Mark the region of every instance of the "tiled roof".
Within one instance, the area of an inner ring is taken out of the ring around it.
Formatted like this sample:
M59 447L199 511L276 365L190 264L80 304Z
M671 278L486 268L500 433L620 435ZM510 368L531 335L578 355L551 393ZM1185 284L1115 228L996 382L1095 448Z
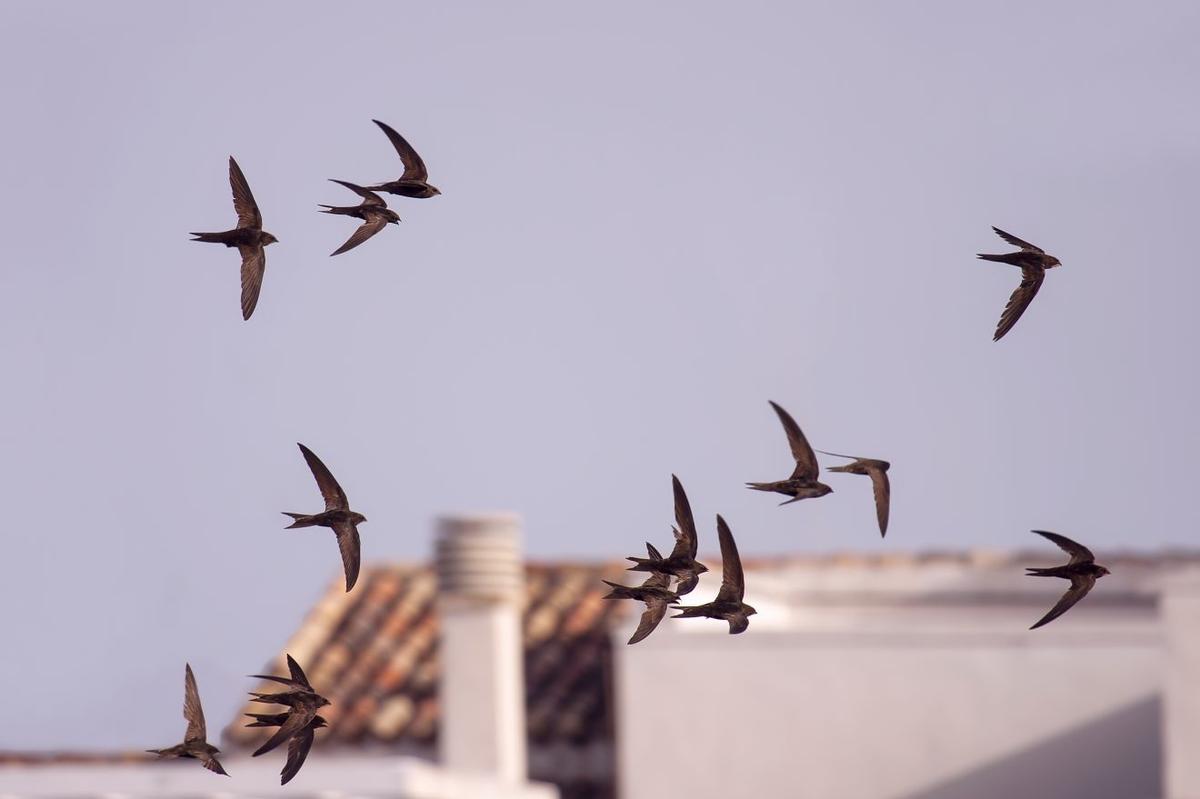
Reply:
M438 621L435 609L436 578L431 566L382 565L365 568L355 590L347 595L339 581L334 582L284 648L303 665L312 684L333 703L321 711L330 727L317 733L327 745L380 746L432 754L438 727ZM612 736L610 624L630 611L627 603L602 600L607 590L600 578L621 580L626 573L619 564L530 564L526 566L526 600L523 619L528 737L534 762L544 762L536 750L548 748L611 752ZM271 730L245 728L240 714L224 732L228 745L247 747L258 745ZM282 651L266 667L271 674L287 674ZM247 704L240 712L263 712L263 706ZM613 777L595 773L596 780Z

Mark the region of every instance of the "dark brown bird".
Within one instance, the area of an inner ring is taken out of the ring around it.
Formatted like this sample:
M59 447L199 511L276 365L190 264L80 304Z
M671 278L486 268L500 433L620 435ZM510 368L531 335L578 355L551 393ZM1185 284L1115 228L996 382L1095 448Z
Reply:
M311 515L282 512L294 520L286 529L314 526L330 527L336 535L344 567L347 593L353 588L358 577L360 566L360 537L356 525L367 521L366 517L350 509L347 496L328 469L313 452L303 445L297 443L317 483L326 504L326 511Z
M1098 578L1111 573L1107 568L1095 564L1094 555L1088 548L1060 534L1034 529L1033 532L1047 538L1071 556L1069 562L1062 566L1046 568L1027 568L1027 576L1052 576L1070 580L1071 586L1054 607L1029 629L1036 629L1060 617L1083 598L1094 586Z
M796 465L791 477L785 480L772 482L747 482L747 487L762 491L770 491L793 497L780 505L784 505L804 499L820 497L832 492L832 488L818 481L819 468L815 454L799 426L787 411L773 401L768 401L778 416L787 436L790 448Z
M222 775L229 776L216 757L220 750L206 742L206 725L195 679L189 664L185 664L185 694L183 713L187 726L183 743L165 749L145 751L158 755L157 759L176 758L187 758L198 759L206 769Z
M977 254L977 258L1019 266L1022 270L1022 282L1010 297L999 322L993 340L997 341L1009 332L1029 306L1038 292L1044 279L1046 270L1061 265L1059 259L1045 253L1042 249L993 226L995 233L1007 242L1019 248L1018 252L999 254Z
M689 593L698 585L699 575L708 571L707 567L695 559L698 549L698 536L689 500L679 479L672 475L676 525L673 529L675 544L670 556L664 559L655 547L647 542L648 558L627 557L635 564L628 570L658 573L677 578L675 593L679 596Z
M424 163L413 147L396 131L388 125L378 120L373 120L382 130L388 138L397 152L404 166L404 171L399 179L368 187L369 189L412 198L429 198L442 192L427 182L428 173Z
M349 182L335 179L329 180L350 189L364 198L362 203L357 206L348 206L344 207L325 205L319 205L323 213L352 216L364 220L364 224L359 227L343 245L330 254L335 256L358 246L386 227L388 223L397 224L402 220L395 212L389 209L382 197L370 190Z
M882 537L886 535L889 517L890 501L890 483L887 473L891 464L883 460L851 456L817 450L823 454L852 460L852 463L841 466L827 467L826 471L870 476L872 481L879 528Z
M731 532L724 519L718 513L717 524L722 558L723 580L717 596L712 602L697 606L673 606L673 609L683 611L671 618L704 617L727 620L730 634L740 634L748 628L749 622L748 617L757 612L753 607L743 602L744 592L744 574L737 548Z
M281 683L292 689L288 691L272 694L251 692L252 701L273 704L287 705L291 709L284 714L277 732L253 753L255 757L270 751L286 740L300 733L314 723L319 709L330 704L329 700L315 692L300 666L289 654L287 660L291 677L285 678L268 675L250 675L256 678L270 680Z
M310 724L301 730L289 740L287 760L281 774L281 785L286 784L296 775L305 761L313 742L315 730L329 726L326 720L321 715L316 715ZM284 713L278 714L244 714L257 720L245 726L249 727L279 727L287 721L289 714Z
M262 218L247 181L232 155L229 159L229 176L238 225L235 229L219 232L195 232L188 234L197 237L191 241L221 243L228 247L237 247L242 258L241 275L241 306L244 320L248 320L254 311L258 301L265 269L265 247L278 241L276 237L262 229Z
M612 589L605 599L631 599L645 603L646 609L643 613L636 631L627 643L631 645L639 642L649 636L662 620L669 605L678 601L679 595L669 589L670 575L663 573L654 573L639 586L625 586L603 579Z

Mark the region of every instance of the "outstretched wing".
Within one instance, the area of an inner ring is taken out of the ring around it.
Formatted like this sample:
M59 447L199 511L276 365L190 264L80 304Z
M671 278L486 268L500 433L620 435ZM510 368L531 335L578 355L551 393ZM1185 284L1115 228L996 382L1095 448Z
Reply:
M356 527L353 523L346 522L336 524L334 528L344 568L347 592L352 590L358 578L360 567L360 537Z
M390 141L400 157L405 167L401 180L414 180L425 181L428 176L426 168L422 160L415 150L400 134L388 125L378 120L373 120L383 131Z
M318 485L319 489L326 504L326 511L339 509L348 511L349 505L347 496L329 470L315 454L302 444L297 443Z
M1000 340L1006 333L1010 331L1029 306L1038 292L1044 280L1045 272L1044 268L1024 266L1022 281L1018 288L1013 292L1003 312L994 335L994 341Z
M234 206L238 217L238 227L245 228L261 229L262 225L261 215L247 181L239 166L231 155L229 161L229 176L233 197Z
M1061 616L1082 599L1095 586L1096 578L1090 575L1074 575L1071 579L1071 586L1054 607L1029 629L1036 629L1047 624Z
M783 431L787 433L788 445L792 450L792 457L796 459L796 470L792 472L792 480L817 480L817 457L800 427L787 411L772 402L771 407L775 409L775 415L779 417L779 421L783 426Z
M735 541L729 528L722 516L718 514L717 519L718 533L722 558L723 577L721 586L717 596L716 601L742 602L744 595L744 577L742 565Z
M1016 237L994 226L993 227L994 232L1008 243L1023 250L1030 251L1041 254L1045 254L1042 249L1034 245Z
M328 179L345 187L354 192L364 199L363 206L373 206L386 207L386 202L380 195L373 191L360 185L338 179Z
M331 253L331 257L344 253L358 246L385 228L388 221L377 214L371 214L369 219L356 229L343 245Z
M200 755L201 762L204 768L221 775L229 776L215 756L211 754Z
M287 760L281 774L281 785L287 784L298 772L304 763L313 743L314 733L312 726L310 725L293 736L289 743Z
M1047 538L1070 556L1069 565L1094 562L1094 554L1086 547L1065 536L1052 532L1040 530L1031 531Z
M872 481L875 502L879 527L882 536L886 535L889 517L890 505L890 482L887 472L877 467L868 466L867 472Z
M698 550L698 536L690 503L681 483L676 476L672 475L676 529L675 533L676 541L672 554L672 558L680 556L690 559L694 559Z
M185 694L183 710L183 714L188 723L184 738L185 742L190 741L206 741L206 725L196 682L189 664L185 664Z
M296 660L288 653L286 656L287 663L292 680L302 686L302 687L311 691L312 687L302 668Z
M294 708L287 718L274 735L253 752L252 756L256 757L270 751L291 737L299 733L309 725L316 713L314 708L303 707L305 708Z
M242 258L241 273L241 307L244 320L248 320L256 308L265 272L265 251L262 246L248 245L243 245L238 248Z
M650 598L646 601L646 609L642 615L638 626L635 632L628 642L629 645L635 644L643 640L651 634L664 617L668 604L664 599Z

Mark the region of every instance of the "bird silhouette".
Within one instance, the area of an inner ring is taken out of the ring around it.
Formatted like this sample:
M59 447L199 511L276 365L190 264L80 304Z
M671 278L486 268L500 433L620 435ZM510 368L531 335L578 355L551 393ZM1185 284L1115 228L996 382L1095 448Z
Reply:
M288 512L282 512L294 520L286 529L316 526L330 527L336 535L343 562L347 593L353 588L357 580L360 567L360 537L356 525L367 521L366 517L350 509L347 496L326 466L314 453L302 444L297 443L317 483L326 504L326 511L310 515Z
M1019 248L1018 252L999 254L977 254L977 258L1017 266L1022 269L1022 282L1012 294L999 321L993 340L997 341L1010 331L1029 306L1038 292L1044 279L1046 270L1061 265L1059 259L1046 253L1040 248L993 226L995 233L1007 242Z
M708 571L707 567L695 559L698 549L698 537L690 503L678 476L672 475L676 525L673 529L675 544L670 557L664 558L650 543L646 542L648 558L627 557L634 565L628 570L664 574L677 578L675 593L680 596L690 593L698 583L699 575Z
M329 700L315 692L299 664L288 653L287 660L291 677L285 678L272 675L250 675L255 678L275 681L287 686L292 690L276 693L261 693L251 692L252 701L289 706L290 710L284 714L270 716L273 720L283 716L276 732L251 755L256 757L270 751L312 725L315 721L319 709L330 704ZM247 726L264 726L259 723Z
M187 725L183 743L164 749L153 749L145 751L158 755L157 759L176 758L187 758L198 759L206 769L222 775L229 776L216 757L220 750L206 742L206 724L196 682L189 664L185 664L185 694L183 712Z
M887 473L890 467L890 462L882 460L852 456L817 450L823 454L852 460L852 463L840 466L827 467L827 471L832 472L868 475L872 481L878 523L882 538L886 534L890 510L890 481Z
M316 715L310 723L290 738L288 742L288 756L281 774L281 785L287 784L298 772L305 761L313 742L315 730L329 726L321 715ZM256 714L248 713L246 716L256 719L245 727L280 727L288 720L290 713L270 714Z
M381 183L367 187L371 190L384 192L412 198L427 198L440 194L440 190L427 182L428 173L424 163L413 147L393 128L378 120L372 120L386 135L399 155L404 167L404 171L399 179Z
M1067 537L1053 532L1037 530L1031 531L1050 540L1070 556L1069 562L1063 566L1044 568L1027 568L1027 576L1045 576L1062 578L1070 580L1071 586L1051 610L1029 629L1036 629L1047 624L1061 616L1088 594L1100 577L1111 574L1107 568L1097 565L1093 554L1089 549Z
M195 232L188 234L196 237L192 241L224 244L228 247L237 247L242 258L241 273L241 307L244 320L248 320L256 308L265 271L265 247L278 241L276 237L262 229L262 217L245 177L236 161L230 155L229 162L229 176L238 226L230 230L219 232Z
M336 256L358 246L386 227L388 223L397 224L402 220L394 211L389 209L382 197L370 190L349 182L336 179L329 180L350 189L365 199L358 206L342 206L320 205L323 213L351 216L364 220L363 224L357 228L348 240L330 255Z
M749 627L749 617L758 611L743 601L745 588L743 570L737 548L731 532L724 519L718 513L717 523L722 559L723 580L717 596L712 602L696 606L673 606L674 610L682 611L671 618L706 617L728 621L730 634L740 634Z
M644 602L646 606L636 631L627 643L631 645L640 642L650 635L662 620L669 605L679 600L678 594L669 589L670 575L663 573L654 573L639 586L626 586L606 580L602 580L613 589L604 599L631 599Z
M785 480L770 482L747 482L747 487L757 490L779 493L793 498L779 504L784 505L805 499L820 497L833 492L832 488L818 480L819 468L815 453L798 425L789 413L773 401L768 401L776 413L785 431L796 466L791 476Z

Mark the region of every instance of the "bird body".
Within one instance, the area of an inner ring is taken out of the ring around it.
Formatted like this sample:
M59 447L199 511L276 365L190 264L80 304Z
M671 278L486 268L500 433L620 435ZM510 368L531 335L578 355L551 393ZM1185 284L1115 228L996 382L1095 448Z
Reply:
M439 189L428 183L428 172L422 160L415 150L400 134L388 125L378 120L372 120L386 135L400 157L404 166L404 171L399 179L381 183L367 187L369 190L386 192L391 194L413 198L429 198L441 193Z
M678 601L679 595L669 589L670 576L664 573L654 573L640 586L627 586L604 580L612 589L605 599L631 599L645 603L646 607L639 622L639 626L628 642L631 645L639 642L649 636L665 616L666 610L670 604Z
M1050 540L1071 556L1069 562L1062 566L1038 568L1034 567L1027 568L1027 576L1055 577L1070 580L1071 586L1054 607L1029 629L1036 629L1060 617L1090 592L1099 578L1111 573L1108 569L1096 564L1094 556L1089 549L1065 536L1048 531L1034 530L1033 532Z
M757 610L744 602L744 574L737 548L730 529L724 519L718 514L717 523L722 559L723 580L717 597L711 602L696 606L673 606L679 613L671 618L683 618L704 617L724 620L728 622L730 634L740 634L749 627L749 616L756 614Z
M248 320L256 308L265 271L265 247L277 241L276 237L262 229L262 217L245 177L232 155L229 159L229 176L238 223L237 227L227 231L190 233L195 237L192 241L223 244L228 247L237 247L242 258L241 275L241 307L244 320Z
M821 497L831 493L834 489L818 480L819 468L815 454L799 426L788 412L771 400L769 403L776 413L785 431L796 466L791 476L784 480L768 482L746 482L747 487L756 490L778 493L793 497L781 504L785 505L805 499Z
M709 568L696 560L698 549L698 536L689 500L683 487L677 476L672 475L672 479L676 525L673 529L675 545L669 557L665 558L650 543L646 544L649 558L627 557L634 564L628 570L660 574L676 578L675 593L680 596L690 593L698 583L699 575L707 572Z
M402 220L396 213L388 208L385 201L373 191L346 181L330 179L350 189L364 198L359 206L339 206L321 205L322 212L337 215L351 216L364 220L364 224L359 227L343 245L333 252L331 256L340 254L356 247L373 236L389 224L397 224Z
M890 463L884 460L851 456L822 451L822 454L851 459L852 463L826 468L828 472L845 473L870 476L872 482L877 514L877 521L882 536L886 535L890 512L890 481L887 473L890 468Z
M218 774L228 775L216 757L220 750L206 741L206 724L196 682L189 664L185 664L185 699L182 713L188 722L183 743L166 748L145 750L156 755L157 759L178 758L198 759L205 768Z
M298 443L300 449L326 503L326 510L316 514L282 512L294 520L285 529L319 526L328 527L334 531L342 558L347 592L354 587L360 570L361 546L357 525L367 521L366 517L350 509L347 496L329 470L311 450Z
M995 233L1009 243L1020 248L1017 252L998 254L976 254L979 259L1017 266L1022 269L1022 281L1018 288L1012 293L998 324L993 340L997 341L1008 333L1027 309L1040 289L1047 270L1061 265L1059 259L1045 253L1042 249L993 226Z

